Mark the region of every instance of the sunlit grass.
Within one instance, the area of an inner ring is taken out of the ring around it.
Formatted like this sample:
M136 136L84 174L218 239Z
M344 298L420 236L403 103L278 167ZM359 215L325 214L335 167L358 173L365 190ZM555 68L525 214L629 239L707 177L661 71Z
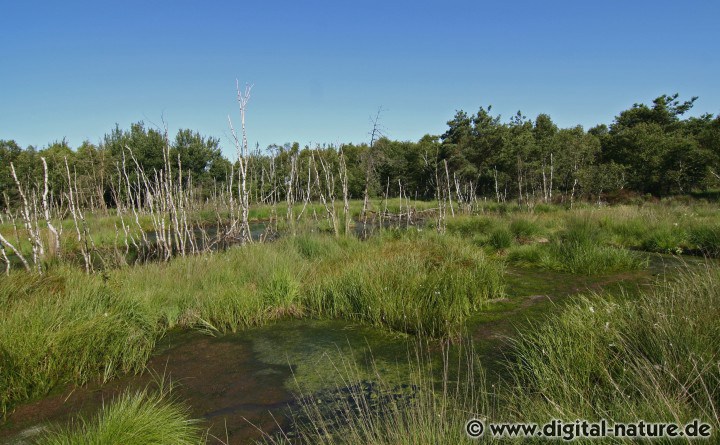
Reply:
M637 299L617 299L600 296L589 297L570 307L560 315L520 333L514 344L512 354L515 358L509 368L511 383L508 406L513 407L514 415L542 420L557 417L594 419L605 418L623 421L637 419L683 423L696 418L717 425L720 389L720 329L716 321L720 315L720 274L716 267L705 271L688 273L676 282L666 282Z
M720 329L716 322L720 312L720 270L714 266L700 272L687 272L678 280L653 288L639 297L596 295L584 298L555 314L536 321L515 334L504 360L506 370L503 380L491 387L474 357L472 343L455 355L441 353L441 364L421 354L407 356L412 372L405 378L412 390L410 397L377 375L377 386L369 392L358 385L354 362L334 364L346 385L342 399L328 408L327 401L304 398L292 442L283 434L266 437L268 443L377 444L445 444L478 443L465 435L463 426L471 417L490 422L533 422L541 425L553 419L622 422L672 422L682 425L695 419L712 425L714 435L717 430L720 401ZM494 440L486 431L481 443L546 443L547 439L534 438ZM592 441L597 444L636 443L634 439L607 438ZM448 373L448 360L456 360L457 374Z
M353 319L401 331L439 337L457 335L467 317L479 309L485 300L503 295L502 268L500 264L489 259L480 251L472 248L456 239L437 236L425 237L418 240L407 239L371 240L344 250L329 261L314 269L307 294L310 298L308 307L315 312L341 318Z
M231 332L283 318L308 316L350 319L405 333L436 337L456 336L465 319L487 299L503 294L502 265L457 239L417 233L415 238L378 238L364 243L354 238L313 235L285 238L275 243L238 246L217 254L178 258L173 261L122 268L88 276L76 267L59 267L42 276L17 271L0 281L0 408L4 413L16 403L44 395L53 388L68 382L82 383L94 378L108 379L119 374L141 370L158 339L169 329L176 326L217 334Z
M186 408L171 399L167 388L153 391L146 389L135 392L125 392L116 399L104 405L96 415L90 419L78 418L68 426L52 428L41 436L35 443L39 445L104 445L111 444L134 445L198 445L205 442L200 432L197 421L190 418Z

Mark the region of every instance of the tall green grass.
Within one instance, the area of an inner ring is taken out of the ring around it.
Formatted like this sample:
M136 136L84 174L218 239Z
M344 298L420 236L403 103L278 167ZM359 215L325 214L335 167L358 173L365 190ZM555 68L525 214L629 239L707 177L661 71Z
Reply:
M543 230L538 223L534 220L526 218L519 218L515 217L509 224L509 229L516 239L529 240L541 234Z
M418 345L407 354L409 372L401 377L406 384L401 387L391 384L379 373L372 382L364 381L356 363L341 359L328 365L338 370L340 385L329 391L337 397L323 397L326 393L301 397L299 409L295 412L292 432L266 436L264 443L281 444L418 444L425 445L477 443L468 438L463 427L469 418L488 418L496 409L492 403L492 396L484 385L485 378L478 359L470 349L454 353L463 368L449 373L450 366L457 365L444 348L439 359L430 353L425 346Z
M671 422L682 424L694 419L713 424L713 436L719 428L720 380L720 267L710 266L698 272L687 272L677 280L660 282L640 296L595 295L586 297L516 334L507 351L505 379L491 390L471 353L457 353L458 372L449 372L451 354L441 353L442 363L422 355L409 356L411 372L407 377L412 397L388 384L378 375L378 390L369 392L355 384L360 373L352 371L352 363L336 367L347 373L340 403L328 411L312 398L305 399L302 411L306 422L299 425L293 443L392 444L472 443L461 428L468 419L475 417L495 421L544 422L554 418L571 421L578 418L591 420ZM292 258L310 257L313 266L303 280L300 295L327 280L340 280L335 301L352 303L354 286L344 286L344 276L329 265L344 260L345 270L372 268L361 253L388 267L388 275L403 274L401 278L383 277L384 284L424 282L412 272L420 264L430 265L425 273L442 267L465 268L473 257L472 249L453 238L396 237L368 244L351 241L340 249L331 248L334 239L315 238L299 241L302 247L284 246L284 252ZM94 420L49 436L56 443L103 443L111 431L119 437L126 431L142 431L140 442L133 442L135 435L118 443L192 443L169 433L165 442L153 442L155 419L166 419L161 425L192 426L174 404L168 407L147 394L122 397L115 412L112 404ZM576 241L593 236L580 227L564 239ZM413 256L410 266L393 265L388 259ZM283 435L266 438L270 443L290 442ZM26 305L26 299L17 299L12 306ZM54 290L52 282L36 284ZM186 436L195 440L197 432L193 430ZM309 296L311 303L317 303L317 295ZM406 288L420 292L420 285ZM359 281L373 288L378 284ZM617 443L616 438L599 443ZM320 310L309 304L308 311ZM380 300L379 308L388 303ZM313 254L300 255L299 250Z
M275 244L255 244L229 250L219 254L177 259L165 264L154 264L130 268L111 275L109 284L116 287L127 298L139 301L150 308L165 327L186 326L224 333L255 325L259 325L286 315L301 314L302 310L298 292L300 284L308 265L294 249L287 249L288 241Z
M701 251L705 255L716 258L720 257L720 224L698 226L689 228L688 235L691 245Z
M158 336L156 316L139 302L124 298L107 286L99 276L85 276L77 271L63 271L52 278L14 275L9 279L0 281L0 293L5 301L13 300L0 311L0 403L0 411L4 412L16 402L43 395L55 386L69 382L83 383L99 375L108 378L118 373L139 370L147 360ZM34 293L17 298L14 291L29 287L34 287ZM62 279L61 287L55 284Z
M514 241L512 233L507 228L503 227L499 227L492 230L488 235L487 239L487 243L495 249L500 250L506 249L512 246Z
M515 417L542 420L558 417L568 419L582 418L591 419L607 418L622 421L636 420L686 422L696 418L713 423L717 432L720 401L720 318L720 270L713 268L706 271L688 274L678 281L664 283L638 299L613 299L606 296L596 296L587 298L535 329L521 333L514 343L512 354L515 358L508 369L511 377L508 406Z
M595 295L582 300L516 334L507 353L505 379L489 388L480 368L454 376L448 372L450 355L442 354L442 374L438 379L437 366L421 356L409 358L414 371L406 379L418 390L411 404L401 397L388 404L371 403L383 397L352 389L338 408L327 410L310 398L304 400L303 413L306 423L300 425L296 443L349 444L445 444L478 443L465 436L463 426L471 417L493 422L533 422L542 424L555 418L564 421L607 419L611 422L673 422L682 425L695 419L712 424L714 439L719 427L720 383L720 268L712 267L700 272L687 273L677 281L662 283L640 297ZM456 365L460 369L474 369L472 354L459 354ZM635 439L606 438L592 443L636 443ZM516 443L510 439L494 440L486 433L481 443ZM382 376L378 376L382 393L392 393L398 389L383 384ZM287 437L268 437L270 443L288 443ZM524 443L547 443L547 439L516 439ZM352 370L352 365L343 364L335 369ZM351 371L345 381L351 383L355 380Z
M590 219L569 219L565 229L557 234L550 243L517 246L508 252L508 261L520 265L531 266L577 274L584 274L588 275L635 270L646 267L647 261L638 254L624 249L615 248L605 244L605 234L600 226L596 224Z
M482 216L459 216L457 217L448 219L446 222L446 228L449 233L467 237L487 233L497 226L497 222L493 218Z
M576 230L578 220L586 221L586 226L596 232L592 235L598 245L670 254L690 254L720 257L720 227L717 223L719 214L716 206L698 203L688 204L663 204L637 206L623 205L598 208L584 206L570 210L555 205L552 212L542 211L537 207L530 213L516 211L508 215L494 207L487 207L482 215L471 216L465 215L447 219L447 229L452 234L473 239L474 244L491 247L498 250L505 250L518 243L524 245L558 237L569 230Z
M654 252L677 254L688 253L720 258L720 227L717 223L718 211L716 206L661 205L636 208L622 206L597 212L594 218L609 235L612 244Z
M314 312L340 318L352 319L401 331L436 337L453 336L459 333L465 319L487 299L502 295L503 290L501 265L486 258L483 253L450 236L446 238L435 235L416 240L402 239L373 240L350 247L314 269L307 292L309 309Z
M124 373L141 371L158 339L170 328L179 327L201 330L213 334L231 332L283 318L304 316L342 318L412 334L440 337L455 336L466 318L488 298L502 294L502 265L456 239L416 232L414 237L384 238L362 243L356 239L309 235L287 238L271 244L254 244L217 254L174 259L170 262L129 267L89 276L72 267L59 267L42 276L18 272L0 280L0 409L4 414L19 402L38 397L65 383L84 383L95 378L108 379Z

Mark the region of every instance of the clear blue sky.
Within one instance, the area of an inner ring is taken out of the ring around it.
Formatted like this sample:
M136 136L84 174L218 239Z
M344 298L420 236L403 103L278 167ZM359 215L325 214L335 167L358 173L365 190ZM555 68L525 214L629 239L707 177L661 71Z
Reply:
M186 127L221 138L225 153L231 154L227 136L227 114L238 119L234 88L236 79L255 84L248 112L249 139L252 144L366 141L370 115L383 106L382 123L391 139L416 140L426 133L441 134L457 108L473 113L482 105L493 104L493 110L507 117L520 109L529 117L548 112L560 126L607 124L621 110L664 93L679 92L682 97L700 96L694 112L720 113L719 1L549 1L476 2L310 1L204 1L45 2L0 0L0 139L14 139L20 144L42 146L65 136L74 148L85 139L96 142L117 123L124 129L137 120L159 124L163 115L173 132Z

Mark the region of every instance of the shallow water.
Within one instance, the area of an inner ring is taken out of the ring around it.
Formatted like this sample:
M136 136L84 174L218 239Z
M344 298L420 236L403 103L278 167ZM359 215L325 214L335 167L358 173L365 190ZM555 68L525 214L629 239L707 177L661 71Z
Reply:
M260 430L269 432L288 426L287 410L294 402L298 389L313 392L324 388L344 386L342 369L352 361L360 366L350 372L353 379L370 380L374 378L373 361L378 371L391 380L403 378L402 369L407 362L408 337L341 321L286 320L279 323L220 337L212 337L196 332L173 332L161 341L144 374L114 380L104 385L96 384L69 388L38 401L19 406L0 428L0 439L13 443L22 443L51 423L65 423L75 414L90 415L125 389L143 388L161 376L177 385L173 394L188 405L193 416L203 419L211 435L229 443L246 443L251 439L261 437ZM368 345L372 345L372 356L368 351Z

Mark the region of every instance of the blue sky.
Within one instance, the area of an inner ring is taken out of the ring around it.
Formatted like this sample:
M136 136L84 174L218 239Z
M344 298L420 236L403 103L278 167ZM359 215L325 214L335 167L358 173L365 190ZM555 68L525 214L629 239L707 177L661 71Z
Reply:
M546 111L561 126L607 124L621 110L664 93L680 92L681 97L700 96L694 111L720 114L720 58L717 54L719 1L516 1L510 2L272 1L18 2L0 1L0 139L14 139L20 144L42 146L65 136L73 147L87 139L96 143L117 123L125 129L135 120L158 125L164 116L172 132L187 127L220 138L226 154L231 155L227 126L227 114L238 120L234 79L255 84L248 112L248 134L251 144L366 142L370 117L382 105L385 133L393 139L416 140L426 133L441 134L457 108L473 113L483 104L506 117L520 109L530 118Z

